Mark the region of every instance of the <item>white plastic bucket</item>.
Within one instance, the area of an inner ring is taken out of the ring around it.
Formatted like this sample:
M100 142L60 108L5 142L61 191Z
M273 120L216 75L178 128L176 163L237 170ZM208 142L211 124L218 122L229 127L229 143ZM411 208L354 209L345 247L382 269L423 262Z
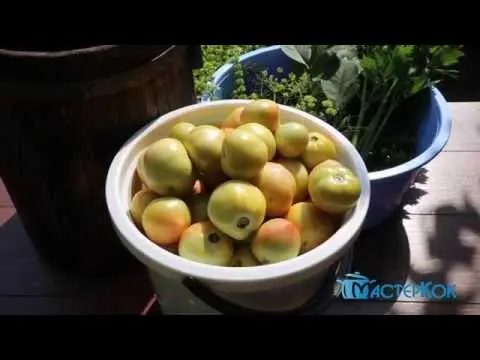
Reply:
M300 306L308 300L320 287L329 269L350 250L360 231L369 207L370 195L370 186L367 169L360 155L349 141L339 132L322 120L296 109L280 105L281 122L295 121L306 125L310 131L324 132L335 141L339 150L338 159L352 170L358 177L362 186L362 192L356 206L347 216L343 224L331 238L316 248L293 259L279 263L245 268L211 266L191 261L180 257L156 245L147 238L136 227L129 216L129 201L131 196L133 176L139 154L150 144L160 138L168 136L171 128L178 122L185 121L195 124L218 124L236 107L247 104L249 100L221 100L187 106L163 115L135 134L119 151L111 163L106 182L106 200L113 225L121 241L132 254L147 267L160 303L164 300L177 303L179 311L189 312L185 308L200 309L198 302L183 285L184 279L196 279L212 293L227 301L253 310L266 311L282 311L291 310Z

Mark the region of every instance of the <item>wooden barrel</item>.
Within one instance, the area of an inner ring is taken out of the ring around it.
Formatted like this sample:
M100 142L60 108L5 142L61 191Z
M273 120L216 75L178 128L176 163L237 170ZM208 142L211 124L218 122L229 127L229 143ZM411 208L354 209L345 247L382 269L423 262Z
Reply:
M49 52L9 50L0 49L0 175L4 182L28 234L41 253L55 264L68 271L85 275L108 275L128 268L134 261L121 244L112 227L105 203L105 180L109 165L115 153L131 135L159 115L180 107L191 104L195 101L192 73L191 50L188 46L169 45L139 46L102 45L83 49Z

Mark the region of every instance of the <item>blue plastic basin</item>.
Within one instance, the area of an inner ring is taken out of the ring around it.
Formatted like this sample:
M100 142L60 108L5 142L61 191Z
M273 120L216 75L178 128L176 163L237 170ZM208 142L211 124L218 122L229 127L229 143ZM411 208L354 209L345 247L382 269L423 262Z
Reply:
M380 171L370 172L369 175L371 183L371 199L369 211L363 228L371 228L382 223L392 215L402 203L402 199L422 167L427 164L439 154L446 144L450 136L452 121L452 117L449 105L444 97L436 87L431 87L429 104L421 122L417 136L416 155L413 159L400 165ZM253 51L243 55L239 59L242 64L253 63L265 69L270 73L274 72L277 67L283 67L287 73L293 61L282 52L279 46L270 46ZM233 87L232 64L225 64L214 73L213 81L217 88L215 94L218 99L229 99Z

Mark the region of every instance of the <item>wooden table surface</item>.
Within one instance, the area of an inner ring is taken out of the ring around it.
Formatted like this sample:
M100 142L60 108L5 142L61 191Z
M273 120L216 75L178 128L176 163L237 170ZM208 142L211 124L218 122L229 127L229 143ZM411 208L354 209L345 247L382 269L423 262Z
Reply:
M419 283L426 280L435 283L452 283L456 285L457 300L447 302L437 302L419 298L407 298L402 296L394 301L337 301L328 309L327 314L480 314L480 159L480 102L451 103L454 114L453 132L448 144L442 153L427 166L419 176L415 185L407 195L404 208L384 225L373 230L363 232L356 244L354 256L354 270L382 283ZM140 314L153 292L144 269L114 278L92 281L75 279L68 275L51 269L36 253L3 186L0 181L0 314Z

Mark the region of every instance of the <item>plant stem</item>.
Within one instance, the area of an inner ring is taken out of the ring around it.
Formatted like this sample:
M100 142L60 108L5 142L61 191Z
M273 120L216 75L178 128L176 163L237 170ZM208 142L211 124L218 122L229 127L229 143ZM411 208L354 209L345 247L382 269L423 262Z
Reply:
M390 117L395 109L397 105L397 98L393 97L392 101L389 106L387 112L383 118L382 122L378 128L373 136L371 143L372 145L368 151L372 151L371 150L374 144L377 142L378 138L382 132Z
M378 127L381 120L383 120L382 117L384 109L387 103L390 98L391 94L397 83L397 78L392 83L385 96L382 100L380 105L377 111L368 127L366 134L365 134L359 147L359 151L364 159L368 156L368 152L366 150L370 151L374 144L372 144L372 138L373 134Z
M365 102L367 85L367 78L365 77L362 88L361 99L361 107L357 124L357 130L354 134L352 141L352 143L356 148L358 141L359 134L360 132L360 128L363 122L363 119L366 111L368 107L368 103Z
M375 132L369 144L371 146L367 146L366 153L368 154L371 150L376 142L377 142L378 138L391 115L394 109L396 108L397 104L397 99L398 98L394 97L391 102L386 113L383 117L382 122Z

